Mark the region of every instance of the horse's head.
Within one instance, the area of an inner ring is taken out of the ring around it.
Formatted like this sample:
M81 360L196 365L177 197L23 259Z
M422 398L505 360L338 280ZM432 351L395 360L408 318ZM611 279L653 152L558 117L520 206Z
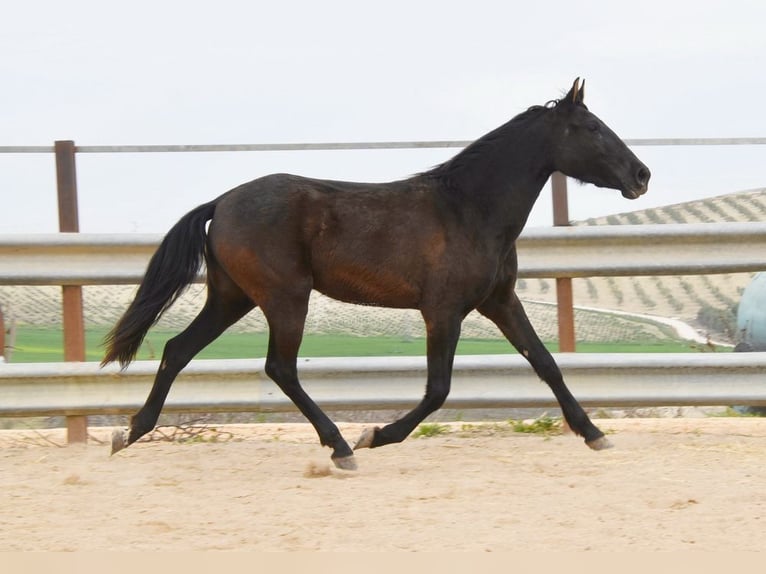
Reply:
M554 148L554 169L578 180L596 185L620 190L623 196L629 199L636 199L647 191L650 174L649 170L608 126L586 108L584 101L584 80L581 85L578 77L565 98L558 101L549 116L553 120Z

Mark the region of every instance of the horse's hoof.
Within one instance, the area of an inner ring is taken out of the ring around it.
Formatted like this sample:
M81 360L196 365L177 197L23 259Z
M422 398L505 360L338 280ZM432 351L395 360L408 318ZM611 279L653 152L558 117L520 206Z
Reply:
M354 455L349 456L332 458L332 460L337 468L343 470L349 471L353 471L357 470L357 465Z
M111 440L111 455L112 455L128 446L128 431L124 429L114 429L112 433Z
M378 430L378 426L374 428L370 428L364 429L361 435L354 446L354 450L362 448L370 448L372 444L375 434L376 430Z
M608 449L613 447L612 443L604 436L603 436L591 441L586 441L586 445L595 451Z

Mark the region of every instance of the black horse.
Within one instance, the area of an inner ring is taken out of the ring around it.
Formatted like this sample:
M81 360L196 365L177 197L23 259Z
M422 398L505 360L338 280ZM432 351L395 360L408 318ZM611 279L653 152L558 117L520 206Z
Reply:
M111 451L117 452L154 428L174 378L198 352L255 307L260 305L270 332L265 371L316 428L321 444L332 448L332 460L339 468L356 469L352 450L332 421L300 386L296 363L312 288L340 301L396 308L413 308L421 311L427 330L427 380L424 398L412 411L390 425L365 431L354 448L376 447L404 440L425 417L441 407L449 393L454 354L463 319L474 308L490 319L552 389L570 428L595 450L611 446L566 387L559 368L534 331L514 290L517 271L516 241L543 186L554 170L598 186L617 189L629 200L646 193L650 171L609 128L583 105L584 87L577 78L565 98L530 108L476 141L442 165L405 180L379 184L319 180L284 174L269 175L246 183L185 214L168 233L152 258L132 304L105 339L107 350L102 365L117 360L124 369L135 356L148 330L195 278L204 260L207 270L207 300L201 312L183 332L167 342L154 383L145 405L132 417L129 430L114 432Z

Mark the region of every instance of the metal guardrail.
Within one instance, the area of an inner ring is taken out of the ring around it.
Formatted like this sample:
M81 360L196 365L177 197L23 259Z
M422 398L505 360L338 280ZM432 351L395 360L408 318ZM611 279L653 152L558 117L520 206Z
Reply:
M585 407L748 405L766 405L766 352L755 353L649 354L558 354L554 355L572 392ZM0 364L0 416L33 416L111 414L132 414L142 405L158 367L158 361L139 361L121 373L114 364L99 370L98 363ZM411 409L422 397L426 375L425 357L325 358L299 359L298 371L305 389L324 409L331 410ZM164 412L295 412L295 407L263 372L264 359L245 360L193 360L179 376L168 397ZM451 391L445 408L556 407L552 391L538 379L525 359L518 355L456 356Z
M766 222L745 223L660 224L531 228L523 232L517 243L521 278L578 277L642 275L670 275L759 271L766 269ZM0 235L0 285L52 285L137 284L141 279L149 259L163 237L157 234L61 234Z
M240 144L142 145L92 145L76 146L76 153L156 153L173 152L177 153L190 152L275 151L315 151L352 150L410 149L464 148L474 140L427 140L423 141L348 142L281 143ZM633 146L708 146L731 145L766 145L766 137L740 137L738 138L629 138L623 140L626 145ZM0 154L5 153L19 154L26 153L34 154L55 152L55 146L0 146Z
M766 222L742 223L658 224L535 228L522 234L518 241L520 277L571 277L704 274L758 271L766 269Z
M163 237L158 234L105 234L59 233L55 234L18 234L0 235L0 285L105 285L138 284L142 278L149 260Z

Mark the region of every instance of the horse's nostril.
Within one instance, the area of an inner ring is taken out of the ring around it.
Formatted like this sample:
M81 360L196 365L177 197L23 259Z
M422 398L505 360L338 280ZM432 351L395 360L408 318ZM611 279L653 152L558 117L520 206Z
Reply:
M636 174L636 179L639 184L643 185L647 184L651 176L649 169L643 166L639 168Z

